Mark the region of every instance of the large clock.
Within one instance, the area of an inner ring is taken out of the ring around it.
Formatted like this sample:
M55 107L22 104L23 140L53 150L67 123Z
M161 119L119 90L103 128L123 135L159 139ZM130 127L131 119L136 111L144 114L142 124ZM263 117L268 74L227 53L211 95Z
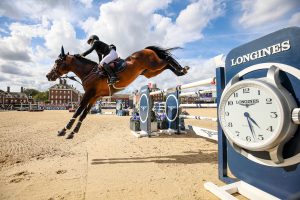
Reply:
M299 119L299 110L293 96L281 85L279 75L279 69L290 69L288 66L276 63L265 63L264 65L260 64L237 74L227 85L221 97L219 108L219 122L227 138L236 151L248 157L255 157L257 152L266 152L269 156L268 166L271 161L274 165L284 163L285 160L282 156L282 151L285 144L292 138L298 127ZM268 68L267 76L259 79L250 79L240 80L240 77L252 71L250 70L257 70L263 68ZM268 159L257 158L260 162ZM292 162L299 162L299 160Z

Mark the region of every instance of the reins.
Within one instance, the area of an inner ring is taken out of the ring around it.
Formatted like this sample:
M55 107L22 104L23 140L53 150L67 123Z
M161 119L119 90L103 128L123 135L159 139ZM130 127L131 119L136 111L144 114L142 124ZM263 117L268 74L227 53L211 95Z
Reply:
M93 74L97 74L99 70L98 67L98 65L95 65L87 75L82 79L82 83L75 78L75 77L79 77L77 76L70 76L66 75L63 77L59 77L62 79L69 79L77 82L81 85L83 86L84 82Z
M75 77L78 77L76 76L69 76L65 75L64 77L59 77L62 79L68 79L78 82L81 86L82 84L82 83L78 81Z

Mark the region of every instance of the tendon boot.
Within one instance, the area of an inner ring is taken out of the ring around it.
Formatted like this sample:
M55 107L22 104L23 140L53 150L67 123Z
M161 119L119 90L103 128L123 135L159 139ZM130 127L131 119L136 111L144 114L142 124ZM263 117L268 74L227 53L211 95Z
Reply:
M103 68L107 73L109 77L109 81L108 83L109 85L113 85L114 83L119 82L119 80L115 73L108 64L104 63L103 66Z

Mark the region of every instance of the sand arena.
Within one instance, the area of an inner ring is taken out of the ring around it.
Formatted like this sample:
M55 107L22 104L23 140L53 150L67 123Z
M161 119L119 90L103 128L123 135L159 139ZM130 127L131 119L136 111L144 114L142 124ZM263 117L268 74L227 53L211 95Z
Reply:
M73 140L67 140L63 137L57 137L55 133L67 123L72 114L66 111L22 112L10 111L0 113L0 199L4 200L9 199L13 200L20 199L45 199L49 200L58 199L154 199L218 199L203 188L203 182L212 181L219 185L225 185L217 178L217 144L193 135L183 135L163 136L152 138L136 138L130 133L129 124L129 117L118 117L114 115L88 115L80 131ZM216 109L185 109L192 115L200 115L216 117ZM217 130L216 122L209 121L188 120L190 124Z

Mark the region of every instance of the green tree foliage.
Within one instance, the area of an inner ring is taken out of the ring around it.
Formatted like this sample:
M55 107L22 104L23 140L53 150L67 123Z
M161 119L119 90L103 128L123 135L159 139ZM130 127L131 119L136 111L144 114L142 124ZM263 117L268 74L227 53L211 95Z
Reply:
M48 101L49 96L49 92L47 91L43 92L40 92L33 96L33 98L37 101L45 101L43 102Z
M26 95L31 96L32 96L35 101L41 101L48 102L49 96L49 91L47 91L41 92L35 89L25 89L24 92Z
M40 92L38 90L34 89L25 89L24 92L27 96L32 96L32 97L38 94Z

